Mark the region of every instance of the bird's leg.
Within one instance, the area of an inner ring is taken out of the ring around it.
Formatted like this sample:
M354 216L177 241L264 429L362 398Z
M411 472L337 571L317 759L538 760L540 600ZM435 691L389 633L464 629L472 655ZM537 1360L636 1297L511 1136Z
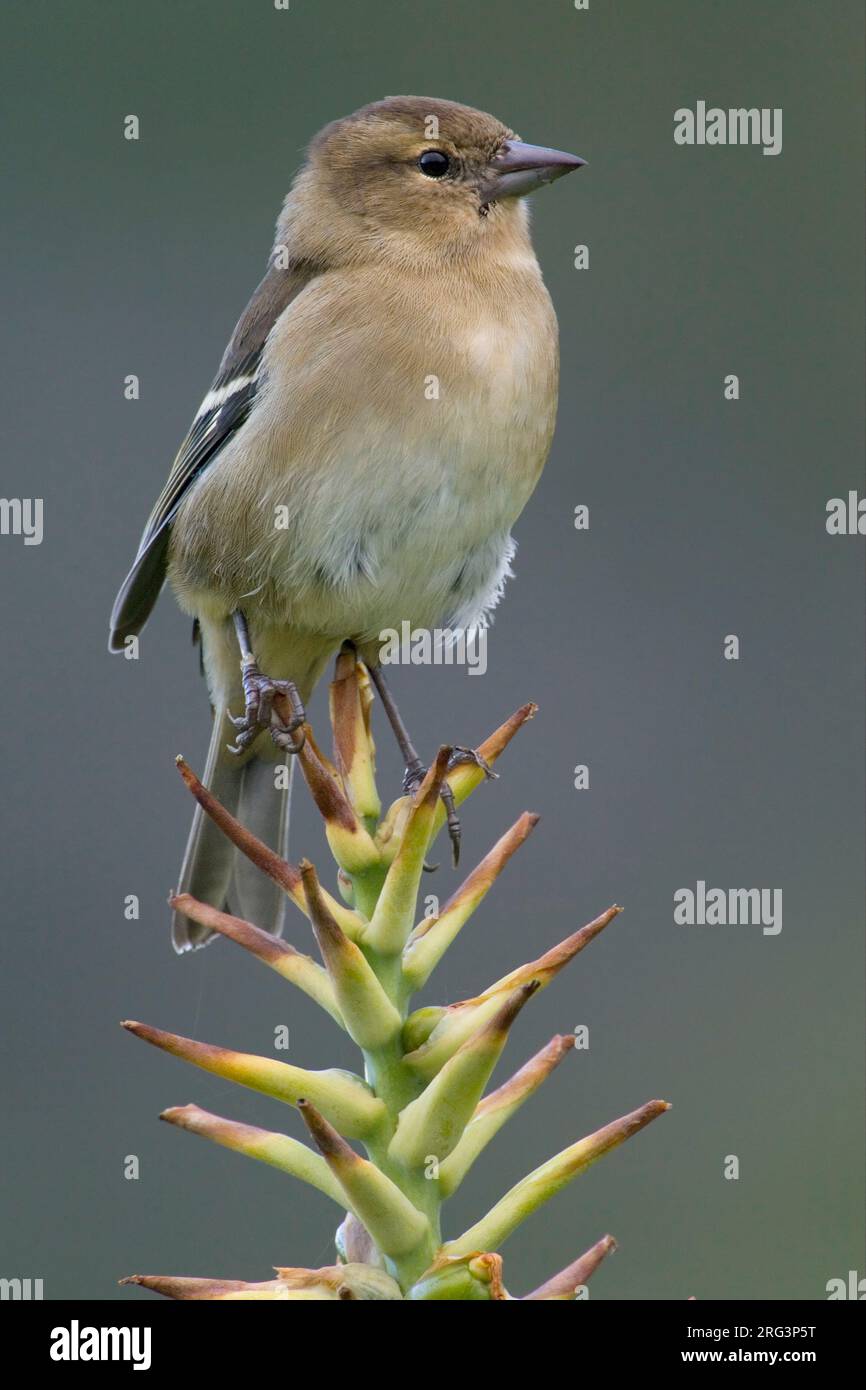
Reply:
M393 696L385 679L381 666L369 666L369 673L379 695L384 710L404 759L405 766L403 789L406 794L412 794L423 780L426 770L413 744ZM446 822L452 849L452 858L455 868L459 861L461 837L461 827L452 788L445 782L440 794L446 813ZM498 776L475 750L455 745L449 760L448 769L464 763L472 763L480 768L488 779Z
M387 717L403 757L405 766L403 789L407 794L415 790L425 776L425 768L412 742L397 705L386 682L381 666L369 667L369 673L375 685Z
M245 752L263 730L268 730L275 745L290 753L298 753L303 746L305 734L295 735L305 722L306 714L297 688L292 681L274 679L261 673L251 647L246 617L241 610L236 610L232 616L241 656L241 668L245 705L244 715L238 716L227 715L237 731L234 745L229 745L229 751L239 755ZM288 723L274 710L274 697L284 695L290 703L292 713Z

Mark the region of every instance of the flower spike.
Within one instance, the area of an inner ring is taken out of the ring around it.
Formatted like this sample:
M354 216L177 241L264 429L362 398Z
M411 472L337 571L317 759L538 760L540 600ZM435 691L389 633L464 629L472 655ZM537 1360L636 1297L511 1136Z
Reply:
M333 1066L318 1071L197 1041L138 1022L122 1026L151 1045L217 1076L296 1107L316 1148L286 1134L221 1117L190 1103L163 1111L165 1122L305 1182L331 1199L344 1214L336 1233L337 1263L317 1270L283 1266L261 1282L138 1274L123 1282L181 1301L516 1301L505 1286L499 1246L520 1224L588 1167L665 1112L668 1103L654 1100L563 1149L514 1186L462 1235L442 1240L442 1208L474 1165L489 1172L488 1145L574 1048L573 1034L557 1034L496 1089L484 1093L522 1008L620 913L615 905L551 948L490 984L481 994L449 1004L412 1006L412 996L423 986L539 819L525 811L434 915L419 919L418 903L429 845L444 822L442 787L449 786L455 804L463 803L537 710L527 702L478 746L479 761L450 765L450 747L441 747L415 795L401 795L382 816L371 724L372 683L352 644L343 645L329 692L333 759L327 756L308 723L296 755L336 862L340 901L327 890L308 859L292 865L251 833L178 758L179 774L204 811L251 863L278 884L310 921L323 964L238 916L184 894L170 900L177 913L234 942L316 1001L361 1051L357 1074ZM581 1297L587 1280L616 1243L608 1236L518 1301L566 1301Z

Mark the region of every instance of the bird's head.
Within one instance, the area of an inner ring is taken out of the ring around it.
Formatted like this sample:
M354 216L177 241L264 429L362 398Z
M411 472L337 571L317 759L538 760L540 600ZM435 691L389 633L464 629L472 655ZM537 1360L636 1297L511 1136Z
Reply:
M484 243L526 229L521 196L585 164L579 156L525 143L493 116L457 103L433 98L402 96L379 101L325 127L311 143L307 162L287 200L282 222L308 245L311 235L351 259L377 252L405 260L465 256Z

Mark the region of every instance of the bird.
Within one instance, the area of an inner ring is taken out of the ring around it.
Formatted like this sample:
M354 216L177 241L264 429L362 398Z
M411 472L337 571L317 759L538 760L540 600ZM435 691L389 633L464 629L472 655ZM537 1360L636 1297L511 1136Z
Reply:
M371 673L405 753L408 790L424 773L389 691L380 662L382 632L442 628L466 631L486 625L511 572L513 526L538 482L554 436L559 374L558 325L531 240L525 195L586 164L580 156L522 141L507 125L483 111L439 97L397 96L376 101L324 127L313 139L281 209L264 277L243 312L153 510L111 614L109 649L121 652L140 633L167 579L197 631L214 719L204 781L229 810L271 847L285 854L289 796L275 787L274 762L290 763L304 736L305 705L333 656L349 641ZM280 935L286 898L237 852L198 808L190 835L177 889ZM213 933L175 912L171 937L178 953L203 945Z

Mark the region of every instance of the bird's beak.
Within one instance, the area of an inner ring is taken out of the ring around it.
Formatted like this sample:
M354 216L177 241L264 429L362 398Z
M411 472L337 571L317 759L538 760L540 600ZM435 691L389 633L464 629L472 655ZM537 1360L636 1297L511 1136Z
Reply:
M510 138L489 165L491 176L485 191L490 201L524 195L545 184L549 183L586 164L583 158L558 150L525 143Z

